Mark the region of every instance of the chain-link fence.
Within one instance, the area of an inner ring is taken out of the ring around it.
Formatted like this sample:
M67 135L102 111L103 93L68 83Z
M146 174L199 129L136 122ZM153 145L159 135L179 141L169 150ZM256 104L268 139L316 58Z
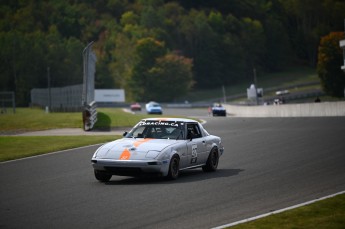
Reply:
M73 112L82 110L82 97L83 85L76 85L56 88L32 89L31 92L31 106L48 107L50 106L50 111L59 111L66 112L73 111Z
M4 92L0 92L0 112L1 114L6 113L11 110L12 110L13 113L15 113L15 94L14 92L10 92L6 91Z

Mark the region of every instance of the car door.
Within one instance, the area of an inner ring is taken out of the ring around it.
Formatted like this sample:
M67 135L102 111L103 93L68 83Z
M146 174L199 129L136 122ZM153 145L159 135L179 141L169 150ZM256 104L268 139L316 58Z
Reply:
M187 162L188 166L186 167L196 166L202 164L204 164L207 159L206 147L205 138L202 134L202 133L197 123L191 123L187 124Z

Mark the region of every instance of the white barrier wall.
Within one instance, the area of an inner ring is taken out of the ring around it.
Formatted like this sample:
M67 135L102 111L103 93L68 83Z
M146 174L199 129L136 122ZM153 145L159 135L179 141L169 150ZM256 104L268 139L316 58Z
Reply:
M239 106L224 104L223 105L226 109L228 114L235 116L242 117L311 117L334 116L345 116L345 102L324 102L320 103L315 103L293 104L274 105L262 106Z

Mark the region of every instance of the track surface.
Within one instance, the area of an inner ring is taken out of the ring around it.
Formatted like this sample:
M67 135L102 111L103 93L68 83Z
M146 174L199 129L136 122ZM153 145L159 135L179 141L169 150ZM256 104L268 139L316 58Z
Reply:
M109 183L101 184L94 179L90 159L97 146L92 146L39 157L0 164L0 228L210 228L286 207L345 190L345 117L337 118L274 118L249 119L226 117L201 117L205 112L195 110L190 112L207 120L205 127L209 132L222 137L226 152L221 158L218 171L214 173L203 173L201 169L185 171L176 181L168 181L158 178L149 178L139 179L114 176Z

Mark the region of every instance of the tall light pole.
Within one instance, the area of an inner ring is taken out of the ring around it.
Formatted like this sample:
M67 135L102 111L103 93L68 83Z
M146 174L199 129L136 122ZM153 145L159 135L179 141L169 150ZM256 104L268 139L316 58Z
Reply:
M260 104L259 103L258 98L258 92L257 87L258 89L257 83L256 68L253 68L254 80L255 89L256 95L256 105Z
M227 102L226 99L226 94L224 85L222 85L223 98L223 102L226 103Z
M51 84L50 73L50 68L48 65L47 70L47 78L48 94L48 107L50 113L51 110L51 86L50 82Z

